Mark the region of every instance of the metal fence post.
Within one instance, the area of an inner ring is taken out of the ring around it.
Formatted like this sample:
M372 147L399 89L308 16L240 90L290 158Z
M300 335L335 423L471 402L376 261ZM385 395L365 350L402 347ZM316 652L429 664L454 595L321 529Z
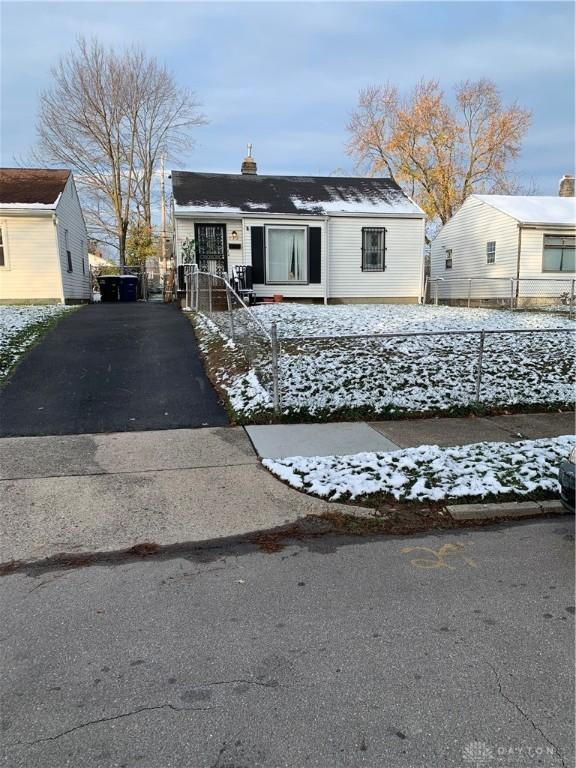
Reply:
M435 285L435 306L438 306L438 280L436 280Z
M485 336L485 332L483 329L480 333L480 342L479 346L477 367L476 380L476 402L480 404L480 395L481 387L482 371L484 350Z
M230 325L230 333L232 341L235 342L235 332L234 323L233 308L231 292L228 283L225 283L226 294L228 309Z
M277 323L272 321L270 334L271 344L272 372L273 400L273 406L275 415L280 415L281 409L281 403L279 379L279 346L277 332Z
M425 277L423 296L423 302L422 302L425 306L428 302L428 297L429 281L429 277L427 274Z
M468 303L467 305L469 309L471 306L471 301L472 283L472 279L470 278L468 282Z
M514 311L514 278L510 278L510 309Z
M569 317L572 318L574 314L575 306L574 307L575 299L575 279L572 279L571 282L570 303L569 312Z
M212 290L212 278L210 277L208 281L208 300L209 314L211 315L213 311Z

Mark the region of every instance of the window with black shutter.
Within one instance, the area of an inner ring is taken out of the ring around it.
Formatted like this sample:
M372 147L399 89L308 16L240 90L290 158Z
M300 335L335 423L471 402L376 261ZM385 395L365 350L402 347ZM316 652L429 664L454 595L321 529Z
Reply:
M362 271L369 272L377 272L385 270L385 253L386 249L385 240L386 228L364 227L362 230Z
M252 276L253 284L265 284L264 263L264 226L251 226L251 249L252 271Z

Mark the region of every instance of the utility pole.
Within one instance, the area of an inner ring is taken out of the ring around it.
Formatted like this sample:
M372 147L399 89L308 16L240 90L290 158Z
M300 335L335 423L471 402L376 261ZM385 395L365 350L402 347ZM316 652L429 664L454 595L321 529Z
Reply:
M162 268L164 275L167 271L166 246L166 211L165 190L164 167L164 155L161 155L160 189L161 223L161 231L160 235L161 239L161 256Z

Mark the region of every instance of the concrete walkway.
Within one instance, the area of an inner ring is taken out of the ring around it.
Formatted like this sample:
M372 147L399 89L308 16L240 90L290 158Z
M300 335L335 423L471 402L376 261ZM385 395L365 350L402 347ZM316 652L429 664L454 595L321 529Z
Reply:
M368 451L388 451L428 444L444 446L456 446L479 442L509 442L570 434L574 433L574 413L537 413L528 414L477 418L473 417L406 420L363 423L364 422L253 426L246 429L260 458L283 458L297 455L306 456L345 455Z
M291 425L251 428L231 427L81 435L7 438L0 440L0 561L41 559L55 554L118 550L146 542L167 545L240 535L289 523L302 517L340 510L369 515L370 510L325 502L290 489L272 476L261 465L247 433L266 455L322 455L378 450L429 443L456 445L486 440L509 441L572 433L574 414L535 414L477 419L440 419L362 424Z
M55 554L119 550L145 542L165 545L232 536L275 527L309 515L347 507L328 503L292 490L277 480L262 467L242 427L52 437L12 438L0 439L0 562L41 559Z

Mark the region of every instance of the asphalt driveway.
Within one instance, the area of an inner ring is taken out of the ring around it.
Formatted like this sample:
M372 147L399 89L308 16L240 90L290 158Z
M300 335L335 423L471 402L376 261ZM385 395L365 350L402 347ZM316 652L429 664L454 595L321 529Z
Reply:
M105 304L86 306L64 318L23 360L0 393L0 437L96 433L227 425L228 421L225 411L205 374L191 324L174 306L150 303Z

